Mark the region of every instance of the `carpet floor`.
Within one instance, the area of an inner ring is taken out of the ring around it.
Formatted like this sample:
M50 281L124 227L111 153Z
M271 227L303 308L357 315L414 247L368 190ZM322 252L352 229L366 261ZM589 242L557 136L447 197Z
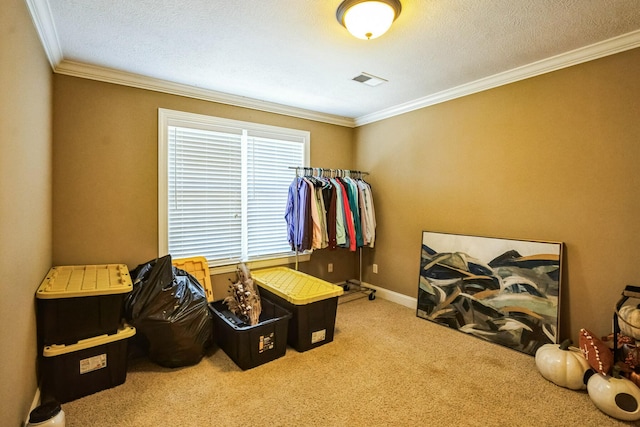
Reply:
M338 304L334 341L302 353L288 347L285 356L243 372L220 348L215 347L197 365L175 369L163 368L145 358L129 359L126 382L119 386L63 404L68 427L83 426L153 427L158 426L504 426L595 426L637 425L616 420L599 411L591 401L586 391L573 391L559 387L544 379L537 370L532 356L517 352L416 317L415 310L379 298L373 301L362 298Z

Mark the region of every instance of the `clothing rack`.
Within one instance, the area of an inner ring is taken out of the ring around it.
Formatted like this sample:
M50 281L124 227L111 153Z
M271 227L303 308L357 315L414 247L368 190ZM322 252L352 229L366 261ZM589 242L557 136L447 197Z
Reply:
M330 178L339 177L344 177L361 178L364 176L369 175L369 173L357 170L343 169L335 169L312 167L289 167L289 169L296 170L296 177L303 176L321 176ZM303 171L303 175L298 174L301 171ZM316 175L313 175L315 171Z
M307 176L312 176L329 178L344 177L348 177L356 179L361 179L370 174L359 170L307 167L292 166L288 168L296 171L296 178ZM374 300L376 290L362 285L362 251L363 247L358 247L359 254L358 269L358 279L347 279L342 286L345 292L362 292L368 295L368 300ZM298 233L298 210L297 203L298 197L294 197L294 209L296 221L294 223L295 231L293 232ZM295 251L295 269L298 270L298 249L296 246Z

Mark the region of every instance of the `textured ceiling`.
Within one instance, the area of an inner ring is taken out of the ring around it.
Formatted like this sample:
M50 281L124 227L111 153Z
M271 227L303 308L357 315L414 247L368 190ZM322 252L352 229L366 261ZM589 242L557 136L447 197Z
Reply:
M365 41L354 38L336 21L335 12L341 0L134 0L26 0L48 6L62 60L112 69L238 96L354 119L384 110L618 36L638 31L640 27L640 0L402 0L403 11L388 33L375 40ZM351 80L362 71L389 80L384 84L373 88Z

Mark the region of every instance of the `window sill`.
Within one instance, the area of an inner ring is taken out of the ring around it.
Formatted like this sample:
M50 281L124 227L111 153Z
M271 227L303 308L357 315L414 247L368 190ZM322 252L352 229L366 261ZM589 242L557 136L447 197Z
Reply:
M250 261L243 263L251 270L282 265L293 264L297 261L295 255L281 257ZM210 266L209 269L211 275L231 273L235 272L239 263L234 263L234 264L215 266ZM310 253L298 254L298 262L310 261Z

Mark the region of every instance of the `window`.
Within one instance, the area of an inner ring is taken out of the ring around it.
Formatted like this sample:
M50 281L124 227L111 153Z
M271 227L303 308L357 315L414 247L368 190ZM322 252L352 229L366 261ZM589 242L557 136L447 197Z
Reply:
M295 176L292 166L308 165L310 132L159 109L159 255L170 253L174 258L205 256L211 267L229 266L215 272L233 271L238 262L261 261L260 266L291 262L292 251L287 239L287 226L284 218L289 186Z

